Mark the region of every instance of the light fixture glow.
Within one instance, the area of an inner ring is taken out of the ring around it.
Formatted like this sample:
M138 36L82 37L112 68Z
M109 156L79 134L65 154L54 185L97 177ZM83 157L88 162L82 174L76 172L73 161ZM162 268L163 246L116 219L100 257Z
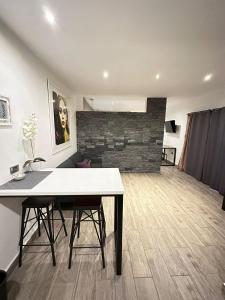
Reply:
M204 82L210 81L212 79L213 75L214 74L210 73L206 75L205 75L203 79Z
M158 72L155 77L156 81L157 80L160 78L160 74Z
M108 71L104 71L103 74L103 78L107 79L109 76L109 75Z
M50 25L55 25L55 17L51 11L46 7L43 8L43 9L45 17L47 21Z

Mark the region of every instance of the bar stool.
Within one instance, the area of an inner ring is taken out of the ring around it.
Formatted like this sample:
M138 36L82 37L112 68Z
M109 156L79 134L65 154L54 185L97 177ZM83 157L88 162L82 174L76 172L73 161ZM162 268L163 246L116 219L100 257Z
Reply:
M74 196L73 199L73 218L71 231L70 242L69 264L68 268L71 269L72 259L72 253L73 249L86 248L101 248L102 262L103 268L105 268L104 248L106 236L106 225L103 207L102 205L101 196ZM74 240L77 234L78 239L80 235L80 226L81 222L93 222L94 227L99 241L100 246L74 246ZM97 214L97 218L95 218L95 214ZM98 230L96 225L98 225Z
M19 261L19 268L22 264L23 247L28 246L50 246L52 254L53 266L55 266L56 262L54 249L54 245L63 227L66 237L67 236L67 232L65 224L65 220L62 212L60 203L56 197L30 197L22 202L22 211L21 230L19 246L20 246ZM45 230L50 244L43 244L45 243L38 244L34 243L28 245L22 243L24 239L37 222L38 224L38 231L39 237L41 234L40 225L40 221L42 221ZM54 229L54 220L61 220L62 224L55 238ZM54 218L54 210L57 209L60 215L60 219ZM35 220L31 227L26 231L27 223L33 220ZM35 216L29 218L32 208ZM47 212L42 212L44 208ZM46 226L45 221L48 221Z

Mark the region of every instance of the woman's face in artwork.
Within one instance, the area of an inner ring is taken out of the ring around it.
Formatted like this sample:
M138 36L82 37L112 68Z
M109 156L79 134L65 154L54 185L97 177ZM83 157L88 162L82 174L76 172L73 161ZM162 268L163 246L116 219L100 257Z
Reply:
M67 128L66 127L67 121L67 108L64 100L62 99L64 98L60 98L59 105L59 112L60 122L63 129Z

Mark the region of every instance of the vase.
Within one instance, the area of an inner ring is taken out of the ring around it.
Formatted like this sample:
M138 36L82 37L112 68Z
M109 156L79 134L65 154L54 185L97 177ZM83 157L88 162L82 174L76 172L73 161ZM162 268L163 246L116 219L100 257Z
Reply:
M42 162L31 162L31 170L34 171L39 171L41 168Z

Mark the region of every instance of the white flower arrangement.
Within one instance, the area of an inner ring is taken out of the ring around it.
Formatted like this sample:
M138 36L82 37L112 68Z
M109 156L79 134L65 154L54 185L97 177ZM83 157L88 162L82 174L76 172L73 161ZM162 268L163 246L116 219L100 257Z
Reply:
M32 114L29 118L24 120L24 123L22 128L23 130L23 140L26 141L30 141L31 148L32 152L33 159L29 159L26 161L25 162L23 166L23 169L26 170L25 172L33 171L34 169L34 163L41 162L45 162L45 159L38 157L35 158L34 154L33 141L34 137L36 136L38 131L37 127L37 123L38 119L36 118L35 114Z
M29 140L34 138L37 133L37 119L35 115L36 114L32 114L29 118L24 120L23 131L23 139L25 140Z
M27 141L30 141L32 151L33 159L34 157L34 152L33 145L32 141L36 135L38 130L37 129L37 119L35 115L36 114L32 114L29 118L24 120L23 131L23 139Z

